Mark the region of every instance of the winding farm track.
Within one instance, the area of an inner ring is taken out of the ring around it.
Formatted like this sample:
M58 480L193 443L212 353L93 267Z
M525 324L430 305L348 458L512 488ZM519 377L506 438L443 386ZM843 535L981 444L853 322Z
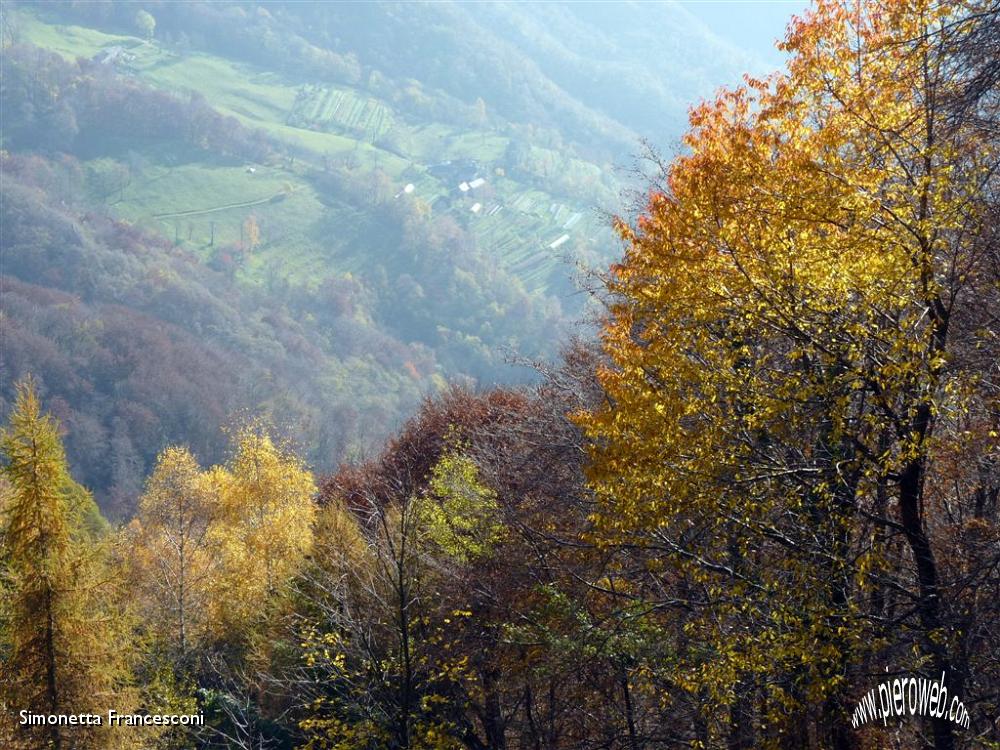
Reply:
M229 204L203 209L195 209L183 211L157 214L153 214L153 219L159 219L183 217L198 215L231 209L249 207L266 203L271 201L278 197L286 194L283 190L279 192L267 197L250 201Z

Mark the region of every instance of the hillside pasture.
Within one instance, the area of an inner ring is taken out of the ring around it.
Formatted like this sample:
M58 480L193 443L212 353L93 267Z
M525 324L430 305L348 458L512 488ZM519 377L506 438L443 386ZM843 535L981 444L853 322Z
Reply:
M19 12L22 38L70 58L91 57L111 46L125 47L131 57L121 72L179 96L201 96L220 113L231 115L249 127L260 128L288 148L295 158L256 166L250 175L246 164L226 162L205 154L173 155L151 152L139 144L121 144L120 153L88 162L95 197L119 218L144 225L183 246L208 262L217 262L221 254L237 255L236 273L250 284L268 283L276 278L312 285L333 272L365 273L373 264L363 230L367 217L325 195L321 201L306 178L309 172L333 166L385 171L398 191L408 182L416 186L412 197L453 217L473 234L481 251L518 276L528 289L542 291L563 271L563 262L546 246L563 233L592 240L605 230L588 207L532 184L494 174L495 167L503 166L509 138L501 132L430 121L414 122L395 111L390 104L362 90L304 82L208 53L52 21L44 11ZM457 187L427 172L428 164L471 159L480 163L490 191L457 195ZM566 177L592 184L600 177L597 166L534 146L530 157L541 172ZM261 238L251 252L241 251L241 228L252 214ZM482 200L484 210L472 214L470 206ZM130 156L133 150L142 153L138 168Z

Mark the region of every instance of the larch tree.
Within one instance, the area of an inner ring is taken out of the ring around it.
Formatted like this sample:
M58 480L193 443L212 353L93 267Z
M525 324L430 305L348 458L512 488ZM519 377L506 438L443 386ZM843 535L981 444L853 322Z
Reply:
M7 655L0 670L4 705L47 715L105 711L108 707L127 708L131 699L123 686L127 676L123 631L116 626L124 620L107 583L111 579L105 547L89 535L78 504L90 497L71 480L56 421L43 412L32 380L18 382L15 407L0 441L6 462L2 472L9 483L4 506L3 552L6 592L4 646ZM91 727L72 727L48 724L18 728L10 737L14 747L87 748L112 747L126 737Z
M9 623L10 660L5 664L4 685L8 706L22 705L36 712L58 713L67 709L68 700L65 682L72 658L71 633L63 626L78 619L77 603L69 593L73 587L68 558L71 541L70 513L62 491L67 479L66 460L54 420L42 414L35 389L30 382L19 384L15 409L1 441L7 463L3 470L12 487L6 507L4 538L11 591ZM45 727L45 741L57 749L64 745L59 727Z

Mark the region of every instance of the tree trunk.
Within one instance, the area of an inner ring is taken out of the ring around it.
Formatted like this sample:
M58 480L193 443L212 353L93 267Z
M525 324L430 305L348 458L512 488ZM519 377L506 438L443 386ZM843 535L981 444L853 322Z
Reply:
M45 643L46 671L46 691L48 702L47 713L58 714L60 709L56 668L57 670L57 660L55 642L54 606L51 587L48 587L45 594L46 602L46 620ZM56 750L61 750L61 733L58 725L54 724L50 726L51 749Z
M908 463L900 477L899 490L900 518L904 533L916 563L919 588L918 614L925 633L925 647L931 655L935 674L950 673L951 665L946 649L932 636L941 629L940 598L936 560L924 528L920 507L924 480L925 458L920 457ZM946 717L932 719L932 724L935 750L954 750L954 741L952 726ZM921 405L917 420L929 421L929 407Z

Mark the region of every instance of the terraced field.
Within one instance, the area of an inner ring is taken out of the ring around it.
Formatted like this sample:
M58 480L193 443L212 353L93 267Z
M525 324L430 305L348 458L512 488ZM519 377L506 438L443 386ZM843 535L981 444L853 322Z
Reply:
M393 121L391 110L375 98L364 96L349 89L309 86L299 90L286 123L295 127L347 133L373 144L392 127Z
M599 240L607 233L607 229L593 211L557 202L550 202L550 197L540 192L525 191L517 193L510 204L494 203L486 205L481 216L472 221L471 226L479 245L496 258L499 264L522 279L528 288L547 287L553 283L553 277L565 276L564 262L568 247L568 239L553 249L552 243L563 237Z
M146 154L146 164L132 172L129 186L105 196L110 209L123 218L153 228L209 261L223 249L241 246L245 222L252 216L261 231L261 241L238 271L249 283L268 283L277 276L302 284L331 272L362 272L372 259L365 239L349 230L350 208L317 197L306 176L329 159L343 159L366 171L377 168L389 176L396 194L412 182L412 197L468 227L481 250L518 276L529 290L545 291L555 279L566 277L565 254L580 241L594 246L610 242L610 231L597 219L592 207L493 173L502 164L510 138L495 130L464 130L446 123L408 121L384 101L362 90L289 80L277 74L209 54L178 49L132 36L55 23L42 14L20 13L23 39L72 58L90 57L111 46L125 47L131 56L127 72L156 87L175 92L197 91L215 108L314 155L278 165L250 165L214 162L203 157L179 162L166 155ZM457 181L440 179L427 172L427 164L476 159L490 188L486 197L459 193ZM533 146L531 150L552 172L582 183L600 179L598 166ZM100 183L102 174L117 168L106 159L86 165ZM554 250L548 246L565 233L572 239Z

